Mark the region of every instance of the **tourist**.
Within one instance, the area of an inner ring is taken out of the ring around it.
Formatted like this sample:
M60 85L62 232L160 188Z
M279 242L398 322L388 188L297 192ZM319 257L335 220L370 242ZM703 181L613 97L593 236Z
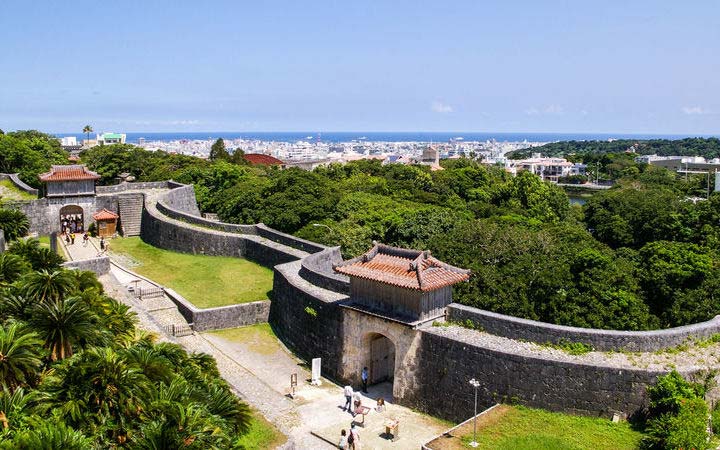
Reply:
M353 394L353 388L349 385L344 387L344 392L345 398L346 400L344 408L343 406L343 411L347 411L352 413L352 409L351 406Z
M360 448L360 440L358 431L354 422L351 425L350 433L348 437L348 448L351 449L356 450Z
M347 445L347 434L345 429L342 429L340 439L338 443L338 448L341 449L346 449Z
M104 252L105 250L106 244L104 240L104 237L101 237L100 242L100 248L101 252Z
M66 229L65 235L65 239L66 245L69 245L70 243L70 238L69 231L68 233Z
M89 241L89 236L87 232L86 231L83 235L83 246L86 247Z
M367 394L368 393L367 389L368 377L368 369L367 367L363 367L361 374L362 383L363 387L362 391Z
M376 409L377 412L381 412L385 410L385 401L383 397L379 397L377 400Z
M70 233L71 245L74 245L74 243L76 236L75 232Z
M353 397L354 399L354 405L353 416L357 415L359 409L362 405L362 397L359 391L355 392Z

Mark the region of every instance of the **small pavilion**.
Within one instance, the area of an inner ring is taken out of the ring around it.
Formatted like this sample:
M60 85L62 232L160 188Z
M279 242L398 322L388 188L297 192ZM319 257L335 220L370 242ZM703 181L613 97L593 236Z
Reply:
M95 185L96 180L100 179L100 175L95 172L91 171L84 165L53 165L50 171L39 175L39 179L45 184L45 196L50 198L55 197L65 197L96 196Z
M119 218L119 215L107 209L103 208L103 209L93 214L93 218L97 224L98 236L103 237L111 237L116 233L117 229L117 222Z

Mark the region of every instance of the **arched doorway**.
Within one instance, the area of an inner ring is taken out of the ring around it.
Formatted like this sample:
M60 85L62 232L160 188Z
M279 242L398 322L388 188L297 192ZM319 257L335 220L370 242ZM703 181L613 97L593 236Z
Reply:
M59 219L59 224L61 232L69 231L72 232L84 232L84 212L83 208L77 205L67 205L60 208Z
M395 366L395 346L391 340L382 334L372 333L369 337L370 364L369 367L369 384L373 385L384 382L392 382L394 378Z

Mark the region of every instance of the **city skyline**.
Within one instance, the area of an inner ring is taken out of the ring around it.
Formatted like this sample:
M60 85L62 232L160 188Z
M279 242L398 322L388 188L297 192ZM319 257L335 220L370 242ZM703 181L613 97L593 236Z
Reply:
M309 6L286 2L269 5L216 2L202 10L193 4L125 2L114 6L73 1L73 6L40 1L29 4L10 2L0 18L0 35L8 69L0 72L0 129L35 128L54 133L76 132L88 122L97 130L130 132L279 131L307 130L336 131L442 131L516 133L593 133L715 135L720 132L720 81L715 75L720 67L720 30L713 23L720 6L710 1L696 2L691 9L672 2L605 2L600 5L577 5L571 2L482 2L456 2L450 5L408 2L358 4L324 1Z

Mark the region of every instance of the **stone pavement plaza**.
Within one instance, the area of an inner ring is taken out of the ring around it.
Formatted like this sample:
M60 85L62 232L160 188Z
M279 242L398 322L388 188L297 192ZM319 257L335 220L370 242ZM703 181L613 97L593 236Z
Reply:
M108 294L129 305L138 315L138 327L159 334L161 339L177 342L188 351L206 352L216 359L220 373L240 397L261 413L288 437L288 442L281 447L289 449L335 449L342 428L348 429L354 419L351 414L342 410L345 400L342 387L323 378L321 386L310 385L310 373L305 364L286 349L282 343L268 332L261 344L224 338L221 333L196 333L182 337L171 337L164 334L164 326L184 320L168 298L139 300L129 295L127 289L137 277L119 265L124 260L113 253L110 239L110 256L114 263L109 274L99 277ZM362 403L374 407L379 396L387 400L385 412L371 411L365 418L365 427L358 427L362 449L416 449L448 428L447 423L391 403L391 384L384 383L370 388ZM74 245L64 246L72 261L93 258L99 254L98 240L93 238L86 248L82 244L82 238L79 234ZM385 421L389 418L400 419L400 438L394 442L385 438ZM297 372L298 386L294 397L290 396L290 375ZM141 287L154 287L151 281L141 280Z

